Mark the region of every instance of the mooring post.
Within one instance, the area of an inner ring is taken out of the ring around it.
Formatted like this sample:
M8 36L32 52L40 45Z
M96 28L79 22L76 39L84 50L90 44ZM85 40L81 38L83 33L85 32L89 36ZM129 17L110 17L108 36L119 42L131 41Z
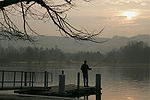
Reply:
M45 71L44 74L44 86L46 89L47 85L47 71Z
M32 72L32 88L34 85L34 72Z
M4 86L4 69L2 72L2 89Z
M62 70L62 76L64 74L64 70Z
M59 75L59 94L63 94L65 91L65 78L64 71L62 71L62 75Z
M14 81L13 85L15 88L16 76L16 71L14 71Z
M79 99L79 95L80 85L80 72L78 72L77 77L77 89L78 97Z
M53 74L51 72L51 82L53 82Z
M96 94L100 94L99 100L101 100L101 74L96 74Z
M96 100L101 100L101 93L96 93Z
M47 84L46 82L47 86L48 88L48 79L49 73L47 71Z
M80 72L78 72L77 77L77 89L79 93L80 85Z
M24 72L24 86L27 86L27 72Z
M23 79L23 72L21 72L21 87L22 89Z
M29 74L29 86L31 86L31 81L32 77L31 76L31 71Z

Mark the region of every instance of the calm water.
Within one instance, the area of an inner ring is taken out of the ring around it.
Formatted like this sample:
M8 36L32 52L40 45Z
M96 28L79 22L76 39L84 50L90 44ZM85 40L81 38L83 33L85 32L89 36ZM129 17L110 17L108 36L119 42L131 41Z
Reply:
M100 66L94 68L90 71L89 72L89 85L94 86L95 86L95 75L100 73L101 75L102 73L102 100L150 100L150 68L133 68L127 67L129 68L124 68L118 67L120 68L114 68L107 66ZM70 68L59 68L55 69L55 67L51 68L47 67L45 68L43 67L39 68L35 67L29 68L20 67L14 68L13 69L10 67L6 68L2 68L1 66L1 71L2 69L13 70L17 69L15 70L38 71L45 71L45 70L53 73L53 82L48 85L54 85L58 84L58 75L61 74L61 70L64 70L66 75L66 84L76 84L77 76L77 72L81 72L79 68L76 68L76 69L72 67ZM92 95L88 97L88 100L96 100L96 96L94 95ZM81 77L81 85L83 85L82 76Z

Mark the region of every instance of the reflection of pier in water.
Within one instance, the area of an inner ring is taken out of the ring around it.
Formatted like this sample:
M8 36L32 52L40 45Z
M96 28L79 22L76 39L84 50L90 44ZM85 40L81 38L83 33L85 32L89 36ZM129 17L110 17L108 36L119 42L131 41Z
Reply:
M96 97L93 99L92 97L92 100L97 100L101 100L101 93L99 92L100 93L96 93L94 96ZM83 96L83 99L87 100L91 100L89 97L90 96Z

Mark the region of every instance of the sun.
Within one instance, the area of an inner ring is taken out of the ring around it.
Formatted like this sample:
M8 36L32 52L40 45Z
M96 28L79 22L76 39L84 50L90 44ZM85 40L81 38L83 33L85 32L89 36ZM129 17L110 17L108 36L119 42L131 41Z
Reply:
M127 17L127 19L131 19L136 16L137 16L137 13L132 11L126 11L122 13L122 15Z

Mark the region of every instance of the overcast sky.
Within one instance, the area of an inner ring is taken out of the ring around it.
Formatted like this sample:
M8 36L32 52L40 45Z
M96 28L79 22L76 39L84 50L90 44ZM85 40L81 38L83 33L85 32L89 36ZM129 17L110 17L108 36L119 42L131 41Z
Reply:
M97 31L103 28L105 28L102 35L104 37L110 37L118 35L119 36L126 36L128 37L137 35L142 34L150 34L150 0L92 0L89 2L85 2L82 0L76 0L75 3L75 7L68 12L67 11L68 17L68 21L74 26L80 29L87 29L92 32L93 31L97 30ZM48 22L42 23L38 21L30 21L30 22L34 29L35 28L37 29L36 31L41 34L46 35L55 35L60 36L60 34L57 30L57 27L52 24L53 23Z

